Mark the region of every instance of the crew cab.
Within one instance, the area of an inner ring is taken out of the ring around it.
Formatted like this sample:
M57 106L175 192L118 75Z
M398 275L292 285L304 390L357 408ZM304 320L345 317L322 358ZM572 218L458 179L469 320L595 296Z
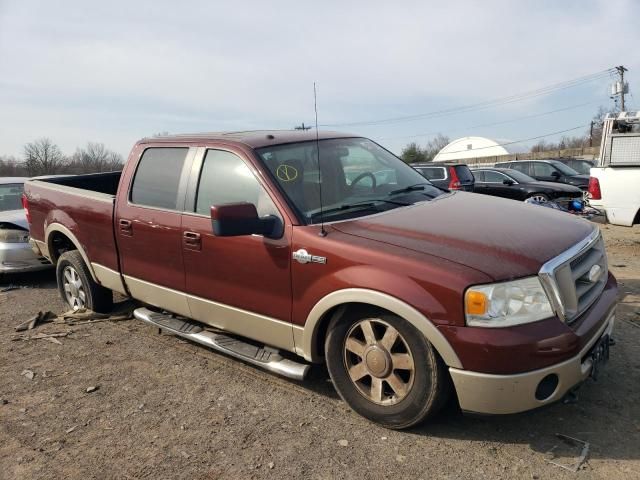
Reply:
M144 304L133 313L142 321L279 374L302 380L312 363L325 363L338 394L358 413L389 428L407 428L436 413L453 392L464 411L492 414L523 412L559 400L598 370L607 357L615 315L617 284L608 270L602 237L594 225L559 212L494 197L437 189L409 166L373 141L353 135L325 132L261 131L145 138L136 143L122 172L28 181L24 198L35 248L56 264L60 296L72 307L109 311L114 290Z

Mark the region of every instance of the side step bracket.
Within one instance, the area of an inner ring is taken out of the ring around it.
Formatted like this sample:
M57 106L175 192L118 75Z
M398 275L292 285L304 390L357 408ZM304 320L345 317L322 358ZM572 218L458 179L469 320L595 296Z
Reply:
M260 347L225 334L204 330L199 323L176 317L166 313L158 312L144 307L134 310L134 317L144 322L213 349L270 371L295 380L303 380L310 369L310 365L283 358L277 350L270 347Z

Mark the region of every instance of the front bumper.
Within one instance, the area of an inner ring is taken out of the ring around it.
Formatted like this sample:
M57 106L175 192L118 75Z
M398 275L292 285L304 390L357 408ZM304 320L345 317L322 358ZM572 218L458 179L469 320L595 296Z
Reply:
M29 243L6 243L0 242L0 272L5 273L17 273L40 270L53 267L52 265L46 258L37 256Z
M524 373L505 375L497 375L450 368L450 372L457 394L460 406L463 411L485 414L512 414L534 409L557 401L563 398L566 393L589 377L592 367L592 362L587 353L603 335L612 333L615 321L615 307L609 311L606 320L597 333L584 346L577 355L560 363L540 369ZM558 375L558 384L554 391L547 397L541 400L536 399L536 391L541 381L550 374Z

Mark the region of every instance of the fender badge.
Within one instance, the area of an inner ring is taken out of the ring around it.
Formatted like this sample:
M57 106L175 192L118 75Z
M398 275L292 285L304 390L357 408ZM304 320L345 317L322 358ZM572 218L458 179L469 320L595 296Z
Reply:
M299 249L293 253L293 259L302 264L311 263L315 263L326 264L327 260L326 257L319 256L315 256L310 254L304 249Z

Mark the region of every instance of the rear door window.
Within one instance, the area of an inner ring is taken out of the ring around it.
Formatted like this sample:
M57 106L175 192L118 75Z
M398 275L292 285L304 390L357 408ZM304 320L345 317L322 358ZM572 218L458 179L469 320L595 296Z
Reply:
M137 168L131 189L130 198L131 203L142 206L146 206L172 210L178 210L178 193L181 174L189 148L168 148L158 147L145 150Z
M503 183L503 181L508 178L504 175L500 173L493 171L486 171L485 174L485 182L490 183Z
M516 170L526 174L529 174L529 167L530 163L528 162L515 162L511 164L508 167Z
M550 164L543 162L535 162L533 165L533 175L537 177L550 177L555 170Z
M479 171L475 170L477 171L473 171L473 174L476 182L481 183L485 181L485 171Z

